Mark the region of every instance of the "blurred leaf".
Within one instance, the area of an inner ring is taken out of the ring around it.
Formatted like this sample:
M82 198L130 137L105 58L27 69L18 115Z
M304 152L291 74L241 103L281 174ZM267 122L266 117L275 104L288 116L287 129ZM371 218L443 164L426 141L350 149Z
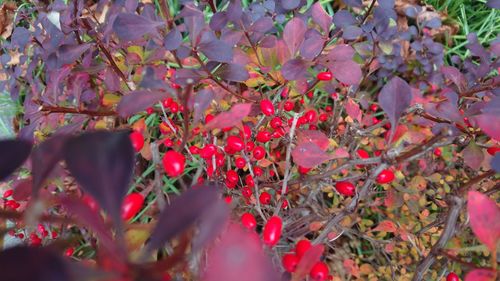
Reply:
M225 42L221 40L217 39L213 39L205 43L199 44L199 49L209 60L219 62L223 62L228 63L232 61L233 57L233 51L232 47Z
M488 0L486 4L489 7L495 9L500 9L500 0Z
M316 2L311 8L312 20L319 25L322 29L324 33L328 33L330 28L332 24L332 18L323 8L320 2Z
M397 76L393 78L383 87L378 96L378 99L380 106L385 112L387 114L391 124L392 128L396 128L397 123L399 119L404 112L409 106L411 102L412 95L411 94L411 89L407 82Z
M174 27L165 37L164 42L165 49L169 50L170 51L175 50L181 46L183 39L181 34L178 30L178 29Z
M117 111L121 117L128 117L136 113L144 110L150 107L169 96L168 92L160 91L138 90L130 92L127 96L123 96L117 107Z
M227 203L226 203L221 200L217 200L210 208L205 211L200 219L199 230L196 237L193 240L192 248L195 253L200 250L210 241L214 241L215 239L225 227L225 226L228 221L230 213L230 210Z
M291 10L297 8L299 5L301 1L299 0L288 0L284 1L281 1L281 4L283 8L287 10Z
M292 280L295 281L303 280L307 276L314 265L320 259L323 254L324 250L324 245L312 245L304 254L299 263L295 271L292 276Z
M72 281L74 280L69 267L69 262L61 255L43 247L29 247L22 246L11 248L0 252L0 263L2 270L2 280L15 281L25 281L29 280L44 281Z
M119 13L113 23L113 30L121 40L127 41L131 41L141 39L145 34L156 33L156 28L163 24L161 23L155 22L145 17L132 13Z
M283 39L287 46L289 50L292 57L293 58L304 40L306 30L306 26L303 20L297 17L292 18L286 25L283 32Z
M500 173L500 153L496 153L491 161L491 166L493 170L497 173Z
M474 141L471 141L466 148L462 151L464 160L464 163L471 168L475 170L479 169L484 159L484 153L482 149L478 146L476 145Z
M42 186L44 181L48 177L55 166L62 158L63 148L65 143L68 138L65 136L60 135L56 135L41 143L39 146L35 147L32 153L32 167L33 183L32 190L33 194L37 193Z
M252 105L250 102L245 104L237 104L232 107L229 111L220 113L211 120L205 127L206 130L210 130L216 128L224 128L231 127L235 126L241 122L250 112Z
M467 273L464 280L467 281L494 281L496 276L494 272L490 270L486 269L475 269Z
M12 139L8 140L0 140L0 181L4 180L7 177L12 173L20 166L24 163L30 154L32 146L30 142L22 140Z
M64 156L69 170L81 187L93 197L105 211L107 211L117 226L121 226L121 205L129 187L132 176L134 165L134 151L129 137L129 133L124 131L118 132L96 131L83 134L68 140L64 150Z
M280 280L279 275L273 267L272 262L263 250L260 240L255 232L251 232L239 225L232 222L224 232L219 239L217 239L207 253L207 266L202 274L201 281L273 281Z
M500 209L494 200L490 199L488 196L476 191L468 191L468 197L467 208L470 219L470 224L473 231L479 240L489 248L491 252L495 252L496 247L498 240L500 237L500 215Z
M239 64L229 63L230 64L225 64L218 68L215 74L223 79L234 82L243 82L250 78L248 72L244 66Z
M212 186L194 186L172 201L172 203L163 210L153 231L146 247L147 251L155 250L161 247L168 241L177 235L188 229L194 223L202 217L206 220L209 220L203 224L212 224L217 225L220 217L216 217L206 218L205 213L211 211L217 211L215 206L220 202L219 194L216 187ZM204 230L210 232L210 227L206 225ZM210 236L206 232L204 235Z
M32 177L25 179L17 181L14 185L13 188L14 191L12 196L14 200L19 201L27 200L30 196L32 193Z

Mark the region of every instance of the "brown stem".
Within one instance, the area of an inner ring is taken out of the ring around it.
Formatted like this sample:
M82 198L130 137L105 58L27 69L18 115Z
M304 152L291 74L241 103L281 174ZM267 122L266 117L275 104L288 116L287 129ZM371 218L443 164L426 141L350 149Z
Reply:
M374 7L376 0L372 0L372 1L366 13L365 14L361 23L361 25L363 25L371 13Z
M188 141L190 132L189 127L189 110L188 106L189 100L191 96L193 85L192 84L188 84L183 95L183 132L182 143L179 148L178 150L180 153Z
M79 114L83 115L96 116L116 116L118 112L114 111L95 111L83 109L71 108L66 107L50 106L42 106L40 110L41 111L47 114L58 113Z

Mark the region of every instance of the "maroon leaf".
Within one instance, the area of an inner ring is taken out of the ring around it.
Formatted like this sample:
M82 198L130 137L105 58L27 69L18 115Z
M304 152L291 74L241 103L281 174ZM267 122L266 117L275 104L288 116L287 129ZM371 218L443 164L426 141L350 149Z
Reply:
M232 47L225 42L221 40L217 39L213 39L205 43L200 44L199 47L200 51L210 60L218 62L224 62L228 63L232 61L233 57L233 51Z
M475 116L474 115L474 120L478 123L479 127L489 136L497 141L500 141L500 116L497 114L487 113L479 115Z
M32 159L33 191L32 189L33 194L37 193L40 188L45 180L49 175L55 166L62 158L63 148L67 138L66 136L56 135L43 142L33 150Z
M469 191L468 196L467 208L470 219L471 228L478 239L484 244L493 252L495 251L498 240L500 237L500 220L498 219L500 216L500 209L494 200L490 199L488 196L476 191Z
M336 61L329 67L334 77L341 82L350 85L356 85L360 83L362 77L362 73L360 65L351 60L344 60L340 61Z
M354 120L357 120L360 124L362 117L362 112L360 108L358 103L355 102L352 98L348 98L346 105L345 103L345 108L348 115L350 117Z
M65 44L60 46L57 52L58 59L61 64L71 64L77 60L85 51L89 49L91 45L90 44L72 45Z
M164 42L165 49L170 50L175 50L181 46L183 39L181 34L178 30L177 28L173 28L165 37Z
M33 247L19 246L0 251L0 263L2 270L2 280L15 281L37 280L38 281L70 281L74 280L70 268L69 260L65 259L61 254L54 252L48 248L42 247ZM24 270L20 268L21 263Z
M117 111L121 117L127 117L144 110L158 102L168 97L168 93L161 91L138 90L130 93L122 98L119 103L117 107Z
M322 29L324 33L328 33L331 25L332 23L332 17L325 11L320 2L316 2L311 8L312 18L313 21L319 25Z
M322 132L318 130L300 130L297 135L299 144L309 142L311 142L315 144L323 150L327 149L329 145L329 138Z
M160 248L168 241L188 228L202 217L210 222L214 225L219 225L221 216L207 218L204 214L210 211L217 211L216 206L220 201L219 194L216 187L212 186L194 186L184 193L172 201L172 203L163 210L153 231L146 247L148 251L154 250Z
M304 40L306 30L306 26L303 20L297 17L295 17L289 21L285 27L283 33L283 39L287 46L289 50L292 57L294 57L300 46Z
M237 104L232 107L229 111L220 113L211 120L205 127L206 130L210 130L216 128L223 128L232 127L238 124L249 114L251 110L252 104L248 103L244 104Z
M464 163L471 168L475 170L479 169L484 159L484 155L483 151L480 147L476 145L474 141L471 141L468 145L463 151L462 154L463 152Z
M494 281L495 279L495 274L493 271L486 269L475 269L467 273L464 280L467 281Z
M312 168L326 161L331 160L332 156L322 150L319 146L314 143L310 142L300 143L293 149L292 153L293 161L298 165L307 168Z
M134 150L131 143L128 132L117 132L97 131L83 134L68 140L65 146L64 155L68 169L77 181L86 192L93 196L102 208L109 213L117 226L121 225L121 204L127 192L132 176L134 164Z
M32 146L30 142L22 140L0 140L0 181L4 180L7 177L23 164L30 154Z
M386 113L392 126L392 128L396 128L397 123L399 119L403 113L411 103L411 89L407 82L397 76L393 78L384 86L379 94L378 99L380 106Z
M307 62L300 58L295 58L297 59L292 59L286 62L283 66L281 70L282 74L285 79L293 81L293 80L297 80L305 77L308 75L307 70L309 66Z
M201 278L202 281L274 281L279 280L279 274L273 269L272 262L263 250L262 245L259 238L255 232L251 232L239 225L232 223L224 232L219 239L215 240L214 244L207 253L207 264Z
M232 63L228 63L230 64L225 64L218 68L216 72L216 75L226 80L236 82L243 82L250 78L247 70L246 69L243 65Z
M113 24L113 30L121 40L127 41L131 41L141 39L144 35L152 33L157 33L156 28L161 25L161 23L153 21L145 17L132 13L121 13L117 15L117 16Z
M84 202L79 198L74 198L67 196L60 198L59 202L71 215L86 227L92 230L96 234L99 239L100 245L106 248L110 253L115 255L115 259L120 257L120 250L117 246L117 244L113 241L112 234L109 228L105 223L99 212L96 212L93 210Z

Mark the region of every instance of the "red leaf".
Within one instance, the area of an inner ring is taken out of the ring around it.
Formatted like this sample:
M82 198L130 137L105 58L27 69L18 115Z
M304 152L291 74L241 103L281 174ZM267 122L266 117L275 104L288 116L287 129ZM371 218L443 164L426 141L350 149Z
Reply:
M232 127L240 123L250 112L252 104L247 103L245 104L237 104L232 107L229 111L220 113L211 120L205 127L206 130L210 130L216 128L223 128Z
M201 280L206 281L269 281L280 280L279 276L272 267L272 263L268 256L264 253L261 243L255 232L248 231L238 224L231 224L210 249L207 254L207 262L205 271L202 275Z
M484 159L484 154L483 150L472 141L471 141L467 147L463 150L463 153L464 163L471 168L476 170L479 169Z
M322 245L312 245L305 253L303 257L301 259L293 276L292 280L303 280L309 273L311 269L314 265L320 258L324 251L324 246Z
M393 233L397 231L397 227L395 223L391 221L387 220L383 220L385 221L380 222L377 227L371 230L373 231L377 231L388 232Z
M329 145L329 140L327 136L325 134L318 130L300 130L297 135L299 144L301 143L310 142L314 143L323 150L327 149Z
M495 275L493 271L485 269L475 269L468 273L467 274L464 280L467 281L492 281L495 279Z
M362 114L361 110L358 104L352 99L350 98L349 97L345 106L346 111L349 117L350 116L353 120L357 120L361 124Z
M299 144L293 149L292 153L293 161L297 164L303 167L308 168L312 168L328 160L332 159L331 155L323 151L319 146L314 143L309 142Z
M470 222L472 230L479 240L483 243L492 251L495 251L497 242L500 237L500 209L497 205L496 202L480 192L470 191L468 194L468 204L467 202L468 213L470 217Z
M489 136L497 141L500 141L500 116L497 115L499 114L490 113L486 113L474 117L480 128Z

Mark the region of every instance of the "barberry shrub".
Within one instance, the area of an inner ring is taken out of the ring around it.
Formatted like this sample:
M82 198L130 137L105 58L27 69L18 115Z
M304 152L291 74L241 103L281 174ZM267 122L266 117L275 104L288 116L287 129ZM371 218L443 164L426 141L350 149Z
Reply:
M369 1L351 0L325 6L319 1L168 1L107 1L59 0L1 4L0 24L2 37L0 87L20 108L12 121L18 137L0 141L1 218L1 234L18 242L0 251L1 280L263 280L432 280L462 277L466 280L494 280L498 277L497 254L500 226L498 173L500 169L500 82L499 73L500 39L483 46L474 34L469 34L466 57L451 57L451 65L445 65L441 16L427 6L388 0ZM488 1L487 5L498 8L498 1Z

